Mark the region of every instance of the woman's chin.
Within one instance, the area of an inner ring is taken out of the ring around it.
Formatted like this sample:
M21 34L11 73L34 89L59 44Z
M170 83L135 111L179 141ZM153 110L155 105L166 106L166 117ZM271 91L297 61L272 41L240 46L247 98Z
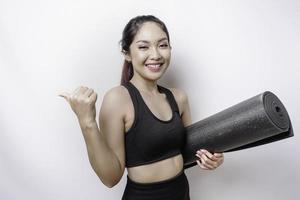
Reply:
M147 79L153 80L157 80L161 78L164 74L166 70L167 69L161 69L161 70L157 72L147 71L146 76L149 78Z
M147 79L152 81L156 81L160 79L163 75L163 73L158 73L160 74L156 73L158 74L150 74L145 77Z

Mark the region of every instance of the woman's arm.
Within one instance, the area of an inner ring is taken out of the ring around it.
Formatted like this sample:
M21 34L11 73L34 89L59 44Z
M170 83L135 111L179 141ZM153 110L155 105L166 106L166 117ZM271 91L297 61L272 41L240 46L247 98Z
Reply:
M62 93L60 96L64 97L68 101L76 115L77 115L81 130L84 137L87 148L90 163L93 169L102 182L108 187L112 187L119 182L123 174L125 162L123 138L124 130L123 119L120 98L117 90L112 90L106 93L100 110L99 119L99 124L103 126L104 128L100 130L95 119L95 104L97 97L96 93L86 87L78 87L72 94ZM115 138L109 136L113 135Z
M85 124L80 123L81 130L84 137L87 149L89 160L91 165L93 169L104 185L110 188L114 186L115 184L119 182L120 178L122 177L123 171L121 170L120 163L118 158L115 154L109 147L103 133L99 129L97 125L96 121L88 123L83 123Z
M108 91L104 97L99 116L99 124L101 132L104 137L108 147L112 155L111 156L115 158L113 163L107 163L104 165L100 155L96 163L97 166L105 166L105 170L103 176L107 177L107 179L110 179L110 186L112 187L118 183L122 177L125 169L125 143L124 139L125 129L125 117L126 111L125 100L129 95L126 88L119 86Z

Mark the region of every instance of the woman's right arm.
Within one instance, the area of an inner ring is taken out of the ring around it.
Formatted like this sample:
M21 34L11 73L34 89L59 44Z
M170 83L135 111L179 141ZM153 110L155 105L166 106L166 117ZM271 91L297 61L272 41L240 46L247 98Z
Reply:
M124 172L125 166L124 137L124 108L121 96L122 89L121 87L117 87L107 92L104 96L99 115L99 129L95 117L95 104L96 98L92 95L97 93L87 91L92 90L82 86L81 89L76 90L66 98L67 95L60 95L67 99L78 118L78 119L87 148L89 160L92 167L95 172L100 179L106 186L111 188L119 182Z

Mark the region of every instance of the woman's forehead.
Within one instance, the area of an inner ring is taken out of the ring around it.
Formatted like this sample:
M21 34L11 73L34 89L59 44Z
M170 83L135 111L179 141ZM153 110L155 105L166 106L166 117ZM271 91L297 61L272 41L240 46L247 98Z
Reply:
M159 41L165 38L167 38L167 36L166 34L158 24L154 22L145 22L140 28L134 38L133 42L143 41L154 42Z

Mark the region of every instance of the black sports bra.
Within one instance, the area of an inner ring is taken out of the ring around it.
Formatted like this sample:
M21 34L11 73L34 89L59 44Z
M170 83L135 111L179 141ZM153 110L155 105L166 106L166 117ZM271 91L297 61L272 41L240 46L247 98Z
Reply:
M125 133L125 150L126 156L125 167L132 167L151 163L155 162L180 154L185 143L186 135L185 129L181 120L178 107L172 92L168 89L158 85L158 89L160 93L165 93L172 110L172 117L170 120L164 121L156 117L150 110L144 101L139 91L130 81L122 85L127 88L131 97L134 107L134 121L131 128Z

